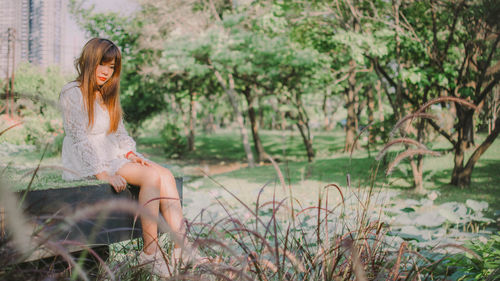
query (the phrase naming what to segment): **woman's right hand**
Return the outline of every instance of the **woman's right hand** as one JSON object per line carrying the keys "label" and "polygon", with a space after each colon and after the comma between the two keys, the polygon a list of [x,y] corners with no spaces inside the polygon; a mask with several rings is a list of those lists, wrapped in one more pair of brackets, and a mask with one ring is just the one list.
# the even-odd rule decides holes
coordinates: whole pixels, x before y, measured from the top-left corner
{"label": "woman's right hand", "polygon": [[108,175],[105,171],[101,173],[96,175],[96,178],[100,180],[108,182],[114,189],[117,193],[119,193],[126,189],[127,183],[125,179],[122,176],[118,175]]}

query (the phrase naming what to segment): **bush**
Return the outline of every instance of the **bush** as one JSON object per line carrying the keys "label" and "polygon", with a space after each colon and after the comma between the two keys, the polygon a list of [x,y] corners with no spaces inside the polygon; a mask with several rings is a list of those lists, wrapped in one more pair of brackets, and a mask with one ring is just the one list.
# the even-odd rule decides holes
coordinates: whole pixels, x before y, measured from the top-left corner
{"label": "bush", "polygon": [[[15,92],[16,90],[15,107],[15,115],[14,119],[22,122],[22,125],[15,128],[0,138],[0,142],[4,141],[12,144],[21,145],[35,145],[39,148],[44,148],[47,143],[51,143],[58,134],[62,133],[62,122],[59,111],[57,107],[57,102],[60,90],[66,82],[72,79],[63,74],[57,67],[42,68],[28,64],[22,64],[16,69]],[[4,128],[11,124],[4,122],[0,119],[0,128]],[[0,89],[1,94],[3,89]]]}
{"label": "bush", "polygon": [[160,145],[163,149],[165,153],[167,158],[180,158],[186,153],[188,149],[186,137],[182,136],[179,129],[176,125],[170,124],[167,123],[160,132],[160,136],[162,141]]}
{"label": "bush", "polygon": [[471,251],[454,255],[446,259],[447,270],[454,273],[450,276],[452,280],[468,281],[477,280],[499,280],[494,278],[500,275],[499,269],[500,267],[500,235],[492,235],[489,239],[482,242],[480,241],[470,241],[464,246]]}
{"label": "bush", "polygon": [[46,153],[46,155],[50,157],[55,156],[59,156],[61,155],[63,142],[65,135],[64,133],[60,133],[53,137],[53,138],[52,142],[48,145]]}

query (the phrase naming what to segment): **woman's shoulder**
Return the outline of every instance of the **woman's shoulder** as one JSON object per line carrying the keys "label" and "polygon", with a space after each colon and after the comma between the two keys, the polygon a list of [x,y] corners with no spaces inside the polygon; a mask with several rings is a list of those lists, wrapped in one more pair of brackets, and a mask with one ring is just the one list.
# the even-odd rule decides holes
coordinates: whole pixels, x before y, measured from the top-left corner
{"label": "woman's shoulder", "polygon": [[68,83],[64,86],[63,87],[61,91],[60,98],[61,100],[65,99],[69,99],[73,101],[78,101],[82,99],[81,91],[79,87],[79,83],[77,81],[73,81]]}

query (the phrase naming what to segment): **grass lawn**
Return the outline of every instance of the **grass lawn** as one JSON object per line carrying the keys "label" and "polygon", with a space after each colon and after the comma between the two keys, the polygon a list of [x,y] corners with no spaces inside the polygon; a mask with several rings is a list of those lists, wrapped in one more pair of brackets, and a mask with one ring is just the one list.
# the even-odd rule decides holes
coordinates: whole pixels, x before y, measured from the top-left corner
{"label": "grass lawn", "polygon": [[[300,135],[295,132],[260,131],[265,151],[277,159],[285,178],[289,183],[294,184],[304,180],[315,180],[327,183],[336,183],[346,187],[348,173],[351,179],[351,187],[364,187],[369,186],[371,177],[377,171],[375,186],[405,191],[402,196],[416,198],[422,196],[412,192],[412,175],[410,171],[408,162],[403,160],[391,175],[386,176],[385,172],[387,165],[396,155],[401,146],[395,146],[386,158],[385,163],[376,161],[375,157],[381,146],[374,148],[369,152],[365,149],[353,153],[352,159],[348,153],[342,153],[344,138],[343,131],[338,130],[331,132],[314,132],[314,145],[317,155],[314,163],[308,163]],[[453,153],[446,153],[439,157],[424,157],[424,187],[428,190],[435,190],[440,192],[437,203],[452,201],[464,202],[468,199],[483,200],[488,202],[494,210],[500,209],[500,190],[499,186],[500,174],[500,142],[496,141],[479,160],[474,169],[471,187],[462,189],[449,184],[453,167]],[[216,162],[242,161],[245,156],[238,131],[221,131],[216,134],[196,136],[196,150],[186,155],[182,160],[191,161],[210,160]],[[240,179],[261,185],[276,178],[276,172],[270,164],[264,164],[252,169],[246,168],[215,176],[214,178],[227,178]],[[154,146],[161,140],[155,138],[142,138],[139,143],[142,150],[149,154],[160,155],[161,151]],[[439,151],[449,148],[449,144],[443,140],[432,143],[432,148]],[[479,134],[476,143],[480,143],[484,136]],[[162,162],[168,161],[159,157],[155,160]],[[216,184],[206,183],[206,187],[212,187]],[[473,152],[469,151],[467,157]]]}
{"label": "grass lawn", "polygon": [[[369,151],[365,149],[354,152],[351,159],[349,153],[343,153],[344,134],[341,130],[314,133],[314,145],[317,155],[314,162],[308,164],[301,137],[297,132],[285,131],[262,131],[261,135],[265,150],[277,160],[287,182],[295,185],[307,179],[325,183],[335,183],[345,187],[347,183],[347,177],[349,173],[352,187],[369,187],[372,175],[377,174],[375,186],[405,191],[402,196],[410,198],[417,198],[422,196],[411,192],[412,177],[407,161],[403,161],[391,175],[385,176],[386,165],[396,156],[400,145],[389,152],[385,162],[376,162],[375,157],[380,146]],[[462,189],[449,185],[453,164],[453,155],[449,153],[439,157],[424,157],[424,187],[428,190],[436,190],[440,192],[437,202],[457,201],[464,202],[468,199],[483,200],[488,202],[493,210],[500,210],[500,189],[498,185],[500,178],[500,142],[496,141],[481,158],[474,169],[471,187]],[[244,162],[245,156],[238,131],[222,130],[214,134],[197,134],[196,139],[196,150],[177,160],[166,159],[158,145],[161,139],[153,137],[143,137],[138,140],[138,149],[151,159],[166,165],[178,176],[184,176],[182,168],[188,165],[195,165],[201,162],[218,163]],[[15,189],[26,188],[31,179],[30,172],[38,163],[42,153],[38,150],[21,152],[3,157],[3,166],[8,163],[5,174],[11,178]],[[262,163],[258,167],[251,169],[245,168],[214,176],[215,179],[229,178],[255,184],[261,186],[270,181],[276,180],[277,176],[275,169],[269,163]],[[59,155],[44,157],[41,169],[33,182],[33,189],[66,187],[68,183],[62,182],[59,175],[60,171],[51,167],[59,164]],[[445,140],[432,143],[432,149],[441,150],[449,147]],[[217,186],[210,180],[203,183],[204,189]],[[73,182],[72,185],[89,183],[87,180],[82,182]],[[478,144],[484,136],[480,135],[477,140]],[[366,142],[361,140],[361,144]]]}
{"label": "grass lawn", "polygon": [[[151,159],[170,168],[176,176],[184,176],[183,213],[188,220],[193,221],[203,218],[205,223],[212,223],[228,216],[227,211],[244,221],[250,218],[248,211],[242,207],[241,202],[253,209],[257,206],[257,197],[261,209],[270,208],[270,199],[280,201],[293,193],[294,210],[308,210],[299,217],[308,222],[312,210],[308,207],[316,205],[319,201],[333,210],[340,210],[344,205],[346,223],[353,223],[366,205],[370,217],[387,222],[391,232],[386,236],[391,242],[411,239],[412,247],[426,247],[430,245],[453,243],[463,244],[465,240],[498,232],[499,226],[493,222],[472,221],[467,225],[473,225],[485,232],[481,234],[471,232],[460,224],[443,223],[436,227],[426,227],[432,224],[434,215],[446,209],[442,203],[454,201],[464,203],[469,199],[489,202],[489,209],[479,212],[479,219],[498,217],[493,214],[500,210],[498,181],[500,168],[500,142],[494,143],[477,164],[473,174],[472,185],[465,190],[448,185],[454,156],[450,153],[439,157],[425,157],[425,168],[424,185],[427,190],[437,190],[440,194],[434,202],[411,191],[412,177],[404,160],[390,176],[384,175],[388,163],[395,158],[398,152],[396,147],[389,152],[385,162],[375,160],[377,150],[368,151],[364,149],[354,152],[352,156],[343,152],[343,133],[339,131],[315,133],[314,142],[317,156],[314,162],[308,164],[300,136],[293,132],[283,132],[265,131],[261,132],[265,150],[279,161],[279,166],[289,187],[282,189],[274,167],[268,163],[262,163],[254,168],[243,168],[207,177],[186,173],[186,168],[225,164],[230,165],[236,162],[243,166],[244,153],[238,133],[226,130],[209,135],[198,135],[196,141],[196,150],[181,159],[166,159],[159,145],[159,138],[138,138],[138,150]],[[33,168],[37,166],[42,154],[39,150],[15,152],[2,158],[10,165],[4,166],[2,178],[7,174],[14,189],[24,189],[30,182]],[[54,168],[61,161],[58,155],[48,155],[42,160],[41,169],[33,181],[32,189],[56,188],[97,183],[97,181],[63,182],[60,177],[61,171]],[[336,183],[342,188],[343,202],[335,188],[329,189],[326,197],[324,186],[330,183]],[[446,142],[435,142],[432,148],[437,150],[446,148]],[[373,192],[367,188],[376,172]],[[347,174],[351,180],[351,188],[347,188]],[[235,195],[237,199],[221,188],[219,184]],[[464,216],[467,223],[474,213]],[[465,204],[460,205],[466,211]],[[431,204],[424,205],[425,200]]]}

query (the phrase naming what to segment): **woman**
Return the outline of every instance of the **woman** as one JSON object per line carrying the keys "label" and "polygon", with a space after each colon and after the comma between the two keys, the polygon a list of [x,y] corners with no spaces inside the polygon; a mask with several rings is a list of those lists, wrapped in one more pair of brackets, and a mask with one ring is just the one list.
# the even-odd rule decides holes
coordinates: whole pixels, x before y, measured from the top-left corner
{"label": "woman", "polygon": [[[157,235],[157,221],[150,218],[157,217],[160,211],[173,231],[181,237],[185,234],[182,211],[174,177],[168,169],[146,159],[136,152],[135,142],[127,133],[123,125],[119,94],[119,86],[121,66],[121,54],[117,46],[107,39],[95,38],[86,43],[79,58],[75,63],[78,74],[77,80],[64,86],[60,95],[60,104],[63,115],[64,127],[66,135],[63,142],[62,157],[63,166],[76,173],[63,171],[63,180],[73,180],[92,177],[110,183],[117,193],[123,191],[128,183],[134,185],[140,186],[139,201],[152,216],[141,216],[144,246],[139,258],[140,264],[148,264],[153,273],[162,276],[168,276],[168,269],[159,249]],[[174,259],[180,257],[182,245],[174,244]]]}

